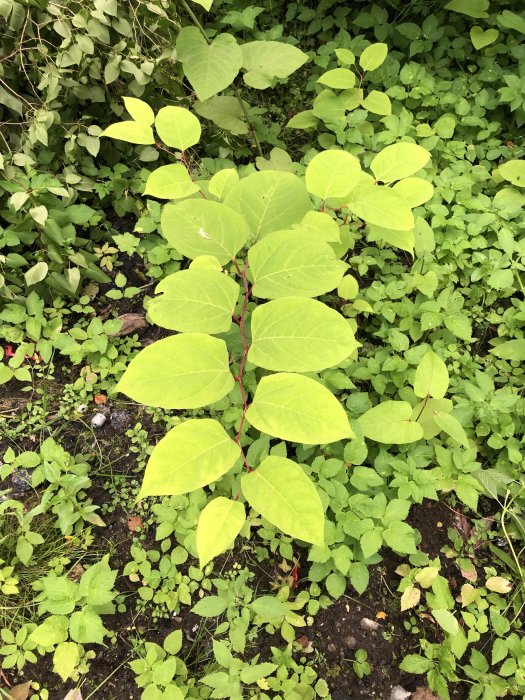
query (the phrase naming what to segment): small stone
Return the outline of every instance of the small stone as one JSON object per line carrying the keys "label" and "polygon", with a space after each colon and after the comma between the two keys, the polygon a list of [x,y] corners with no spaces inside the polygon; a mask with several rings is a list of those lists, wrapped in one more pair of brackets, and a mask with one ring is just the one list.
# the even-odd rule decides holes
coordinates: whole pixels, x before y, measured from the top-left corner
{"label": "small stone", "polygon": [[103,413],[97,413],[92,417],[91,424],[94,428],[99,428],[103,426],[106,422],[107,418],[106,417]]}
{"label": "small stone", "polygon": [[401,686],[397,685],[392,688],[391,694],[389,700],[405,700],[411,696],[411,692],[406,690]]}
{"label": "small stone", "polygon": [[346,638],[345,637],[345,642],[346,646],[350,649],[354,649],[357,648],[358,644],[357,640],[354,636],[350,636]]}
{"label": "small stone", "polygon": [[332,657],[336,656],[337,654],[337,648],[335,644],[333,643],[331,643],[327,645],[327,654]]}
{"label": "small stone", "polygon": [[85,404],[81,404],[77,406],[76,411],[77,413],[82,415],[83,414],[88,410],[88,406]]}
{"label": "small stone", "polygon": [[118,410],[120,411],[115,411],[110,414],[110,421],[111,425],[116,432],[121,432],[128,428],[131,422],[131,416],[129,412],[124,410]]}
{"label": "small stone", "polygon": [[21,468],[11,473],[12,491],[12,495],[16,495],[24,493],[31,490],[31,478],[29,472],[25,469]]}
{"label": "small stone", "polygon": [[360,622],[360,626],[362,630],[369,631],[373,631],[377,630],[380,626],[381,625],[377,622],[368,618],[362,618]]}

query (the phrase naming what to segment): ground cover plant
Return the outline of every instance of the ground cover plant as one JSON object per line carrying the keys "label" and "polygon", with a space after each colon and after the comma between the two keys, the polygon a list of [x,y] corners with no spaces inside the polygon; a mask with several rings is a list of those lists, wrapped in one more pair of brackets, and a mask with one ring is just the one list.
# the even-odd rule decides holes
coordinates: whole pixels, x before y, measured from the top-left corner
{"label": "ground cover plant", "polygon": [[525,487],[523,457],[523,214],[525,175],[522,142],[525,14],[515,3],[498,0],[354,3],[149,2],[28,3],[0,1],[0,135],[2,139],[0,254],[0,412],[2,431],[0,466],[0,696],[8,698],[122,698],[445,699],[486,699],[525,696]]}

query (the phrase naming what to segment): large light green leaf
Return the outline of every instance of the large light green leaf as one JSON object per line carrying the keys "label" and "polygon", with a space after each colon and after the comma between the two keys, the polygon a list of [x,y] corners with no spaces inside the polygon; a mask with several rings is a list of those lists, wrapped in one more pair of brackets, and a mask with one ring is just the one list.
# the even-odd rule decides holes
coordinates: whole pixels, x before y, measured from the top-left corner
{"label": "large light green leaf", "polygon": [[130,143],[137,144],[147,145],[155,143],[152,127],[144,123],[130,120],[109,125],[99,136],[103,136],[125,141]]}
{"label": "large light green leaf", "polygon": [[498,171],[505,180],[516,186],[525,187],[525,160],[510,160],[499,167]]}
{"label": "large light green leaf", "polygon": [[[242,108],[237,98],[232,96],[223,96],[222,95],[212,97],[203,102],[198,101],[194,104],[194,108],[197,113],[204,118],[209,119],[220,128],[227,130],[236,135],[240,135],[248,133],[249,128]],[[248,109],[250,105],[244,101],[244,106]]]}
{"label": "large light green leaf", "polygon": [[463,427],[453,415],[449,413],[439,412],[434,412],[434,420],[441,430],[454,439],[466,449],[470,447],[467,436]]}
{"label": "large light green leaf", "polygon": [[282,42],[272,41],[255,41],[242,44],[243,57],[242,65],[247,71],[244,76],[245,83],[251,87],[259,89],[270,87],[274,78],[285,79],[300,67],[308,60],[308,56],[296,47]]}
{"label": "large light green leaf", "polygon": [[196,544],[200,568],[204,567],[209,561],[225,551],[232,544],[242,528],[246,520],[244,504],[224,497],[218,497],[207,504],[201,514],[197,525],[196,536]]}
{"label": "large light green leaf", "polygon": [[418,397],[423,398],[430,396],[436,399],[441,399],[444,397],[449,385],[449,374],[445,364],[441,358],[431,350],[428,350],[420,362],[416,370],[414,382],[414,392]]}
{"label": "large light green leaf", "polygon": [[224,201],[229,206],[242,214],[251,228],[255,238],[262,238],[270,232],[281,230],[301,221],[311,207],[311,201],[303,181],[293,174],[286,172],[265,170],[267,171],[254,173],[245,178],[229,191]]}
{"label": "large light green leaf", "polygon": [[288,535],[320,546],[324,545],[324,511],[320,497],[314,485],[298,464],[284,457],[268,456],[258,468],[242,477],[241,482],[242,491],[249,504],[265,518]]}
{"label": "large light green leaf", "polygon": [[337,399],[325,387],[315,380],[299,374],[281,373],[264,377],[260,380],[252,403],[248,409],[246,418],[255,428],[274,437],[305,444],[325,444],[353,436],[345,411]]}
{"label": "large light green leaf", "polygon": [[257,297],[273,299],[289,296],[314,297],[327,292],[338,286],[348,266],[343,262],[337,259],[333,250],[329,245],[312,234],[295,231],[279,231],[271,234],[251,248],[248,254],[248,258],[254,282],[253,293]]}
{"label": "large light green leaf", "polygon": [[182,151],[198,143],[201,135],[201,126],[199,120],[188,110],[184,108],[175,106],[168,106],[160,109],[155,120],[155,128],[162,141],[167,145]]}
{"label": "large light green leaf", "polygon": [[392,188],[394,192],[403,198],[408,204],[412,208],[419,206],[430,200],[432,198],[434,190],[433,186],[429,181],[416,177],[408,177],[394,184]]}
{"label": "large light green leaf", "polygon": [[306,186],[309,192],[324,200],[330,197],[345,198],[359,182],[361,171],[361,167],[357,158],[347,152],[339,150],[329,150],[317,154],[308,164],[305,175]]}
{"label": "large light green leaf", "polygon": [[213,3],[213,0],[192,0],[194,3],[202,7],[207,11],[209,11],[210,10]]}
{"label": "large light green leaf", "polygon": [[430,153],[425,149],[417,144],[403,142],[395,144],[389,145],[376,155],[371,164],[370,167],[377,181],[388,183],[408,177],[422,169],[428,162],[430,158]]}
{"label": "large light green leaf", "polygon": [[408,231],[414,227],[414,219],[411,209],[404,199],[395,193],[391,188],[377,185],[365,184],[359,184],[352,192],[346,203],[349,210],[354,214],[368,223],[382,227],[400,231]]}
{"label": "large light green leaf", "polygon": [[412,408],[407,401],[385,401],[370,409],[360,417],[358,421],[365,437],[380,443],[391,444],[403,444],[413,442],[423,438],[423,429],[419,424],[411,420]]}
{"label": "large light green leaf", "polygon": [[484,18],[488,17],[487,11],[489,8],[489,0],[452,0],[444,7],[446,9],[475,18]]}
{"label": "large light green leaf", "polygon": [[337,222],[327,213],[316,211],[309,211],[300,223],[293,226],[294,229],[312,234],[319,240],[330,242],[340,243],[341,239],[340,228]]}
{"label": "large light green leaf", "polygon": [[224,341],[207,335],[194,333],[171,336],[158,341],[144,348],[132,360],[115,388],[139,403],[168,409],[197,408],[213,403],[224,397],[233,388],[234,380],[229,370],[228,350]]}
{"label": "large light green leaf", "polygon": [[263,368],[276,371],[303,372],[316,372],[340,363],[357,348],[357,342],[347,320],[335,310],[316,300],[299,297],[285,297],[257,307],[253,312],[251,321],[252,341],[248,357],[249,361]]}
{"label": "large light green leaf", "polygon": [[508,10],[504,10],[498,14],[496,18],[499,24],[505,27],[519,32],[525,35],[525,19],[521,16],[515,13]]}
{"label": "large light green leaf", "polygon": [[199,191],[199,187],[191,179],[184,165],[180,164],[171,164],[162,166],[151,172],[146,183],[144,194],[153,196],[160,199],[181,199],[190,196]]}
{"label": "large light green leaf", "polygon": [[386,58],[389,49],[385,43],[374,43],[365,48],[359,59],[359,64],[364,71],[371,71],[381,66]]}
{"label": "large light green leaf", "polygon": [[412,420],[416,421],[423,427],[423,436],[425,440],[430,440],[439,434],[441,430],[434,420],[435,413],[450,413],[453,408],[452,400],[446,399],[426,399],[424,400],[415,406],[412,413]]}
{"label": "large light green leaf", "polygon": [[175,272],[161,281],[155,290],[162,295],[153,299],[148,306],[148,315],[154,323],[162,327],[177,331],[216,334],[228,331],[231,325],[232,317],[239,294],[239,286],[231,277],[212,269],[192,269]]}
{"label": "large light green leaf", "polygon": [[149,105],[143,101],[139,99],[131,97],[123,97],[123,99],[126,109],[132,118],[137,122],[143,123],[147,126],[151,126],[154,122],[155,116],[153,111]]}
{"label": "large light green leaf", "polygon": [[177,58],[182,63],[184,72],[195,91],[199,100],[203,101],[211,97],[227,87],[232,83],[241,68],[243,53],[235,38],[229,34],[221,34],[215,37],[209,46],[197,27],[186,26],[181,29],[176,42]]}
{"label": "large light green leaf", "polygon": [[169,243],[185,256],[192,259],[202,255],[211,255],[216,257],[222,265],[230,261],[245,244],[250,236],[250,230],[245,220],[240,214],[224,204],[208,200],[199,199],[180,202],[174,205],[168,204],[163,208],[161,219],[162,233]]}
{"label": "large light green leaf", "polygon": [[326,89],[321,92],[314,100],[312,112],[317,117],[327,124],[343,129],[346,124],[346,110],[347,98],[344,93],[336,95],[333,91]]}
{"label": "large light green leaf", "polygon": [[444,609],[432,609],[431,611],[432,615],[445,632],[453,636],[457,634],[459,630],[459,626],[458,622],[453,613],[448,610]]}
{"label": "large light green leaf", "polygon": [[138,499],[150,496],[178,495],[193,491],[214,482],[230,470],[241,455],[240,447],[226,432],[217,420],[206,418],[190,419],[172,428],[156,445],[147,464]]}

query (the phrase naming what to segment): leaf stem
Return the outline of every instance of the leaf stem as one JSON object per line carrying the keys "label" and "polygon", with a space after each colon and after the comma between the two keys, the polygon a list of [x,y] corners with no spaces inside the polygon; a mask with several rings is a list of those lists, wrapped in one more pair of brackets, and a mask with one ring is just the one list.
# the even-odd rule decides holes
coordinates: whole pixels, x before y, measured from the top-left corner
{"label": "leaf stem", "polygon": [[243,375],[249,349],[246,334],[246,328],[245,324],[246,320],[247,307],[252,291],[247,278],[247,272],[249,265],[247,260],[242,270],[234,258],[233,263],[237,272],[242,280],[244,291],[244,295],[243,304],[240,316],[238,320],[241,335],[243,350],[238,373],[235,377],[235,379],[239,386],[243,404],[243,410],[235,440],[240,447],[247,472],[253,471],[248,463],[243,449],[241,445],[241,440],[242,432],[248,407],[247,395],[243,383]]}

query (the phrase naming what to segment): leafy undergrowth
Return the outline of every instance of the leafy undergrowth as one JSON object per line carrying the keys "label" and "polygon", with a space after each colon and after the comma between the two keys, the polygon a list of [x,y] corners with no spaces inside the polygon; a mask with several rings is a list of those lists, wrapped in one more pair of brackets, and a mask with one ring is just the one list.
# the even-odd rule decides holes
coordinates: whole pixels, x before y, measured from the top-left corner
{"label": "leafy undergrowth", "polygon": [[0,458],[0,696],[13,699],[94,700],[209,698],[482,700],[525,696],[523,383],[524,337],[523,154],[524,10],[505,0],[355,3],[210,3],[144,3],[137,8],[104,0],[93,5],[0,3],[7,31],[0,41],[0,133],[7,148],[0,160],[0,335]]}

